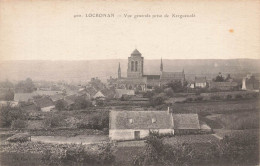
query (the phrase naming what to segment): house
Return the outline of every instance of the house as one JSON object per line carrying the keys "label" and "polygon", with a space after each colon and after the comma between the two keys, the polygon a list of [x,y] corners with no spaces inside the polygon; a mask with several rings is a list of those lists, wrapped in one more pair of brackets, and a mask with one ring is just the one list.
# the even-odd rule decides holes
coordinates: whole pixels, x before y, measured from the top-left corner
{"label": "house", "polygon": [[134,90],[122,89],[116,89],[115,92],[115,98],[120,98],[124,95],[132,96],[135,95],[135,91]]}
{"label": "house", "polygon": [[195,77],[195,87],[198,88],[206,88],[207,84],[207,82],[206,77]]}
{"label": "house", "polygon": [[201,126],[199,121],[198,114],[178,114],[170,113],[169,108],[168,111],[142,111],[144,110],[136,111],[113,111],[115,110],[110,111],[109,120],[109,138],[112,140],[129,140],[142,139],[149,135],[150,131],[155,131],[161,134],[195,134],[201,131]]}
{"label": "house", "polygon": [[242,90],[250,90],[259,91],[259,80],[256,79],[255,76],[254,76],[250,74],[251,75],[247,75],[247,77],[243,78],[242,83]]}
{"label": "house", "polygon": [[200,131],[200,122],[199,124],[198,114],[172,114],[172,116],[174,124],[174,130],[175,134],[194,134]]}
{"label": "house", "polygon": [[50,96],[50,97],[53,102],[58,102],[56,101],[61,100],[65,97],[61,94],[57,94]]}
{"label": "house", "polygon": [[34,95],[41,96],[50,96],[58,94],[62,94],[63,92],[62,91],[58,91],[46,90],[38,90],[34,92],[36,94]]}
{"label": "house", "polygon": [[48,112],[55,108],[55,106],[51,99],[48,97],[44,97],[34,100],[34,104],[35,103],[37,107],[41,109],[41,111],[46,112]]}
{"label": "house", "polygon": [[174,132],[173,127],[172,129],[173,124],[172,117],[171,119],[171,114],[167,111],[110,111],[109,128],[109,138],[112,140],[127,140],[140,139],[144,138],[149,135],[150,130],[151,131],[155,131],[160,133],[161,134],[168,133],[173,134]]}
{"label": "house", "polygon": [[35,96],[35,93],[15,93],[14,96],[14,101],[19,102],[27,102],[32,101],[34,96]]}
{"label": "house", "polygon": [[105,99],[105,95],[100,91],[98,91],[93,97],[93,99]]}

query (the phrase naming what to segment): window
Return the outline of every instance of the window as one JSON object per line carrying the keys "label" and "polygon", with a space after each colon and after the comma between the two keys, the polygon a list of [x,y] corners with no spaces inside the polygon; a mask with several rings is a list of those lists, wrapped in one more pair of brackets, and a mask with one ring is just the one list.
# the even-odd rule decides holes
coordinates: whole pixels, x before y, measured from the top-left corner
{"label": "window", "polygon": [[152,118],[152,123],[156,123],[156,118]]}
{"label": "window", "polygon": [[131,71],[134,71],[134,61],[131,61]]}
{"label": "window", "polygon": [[133,124],[133,119],[129,119],[129,123],[132,124]]}
{"label": "window", "polygon": [[138,61],[135,61],[135,71],[137,71]]}

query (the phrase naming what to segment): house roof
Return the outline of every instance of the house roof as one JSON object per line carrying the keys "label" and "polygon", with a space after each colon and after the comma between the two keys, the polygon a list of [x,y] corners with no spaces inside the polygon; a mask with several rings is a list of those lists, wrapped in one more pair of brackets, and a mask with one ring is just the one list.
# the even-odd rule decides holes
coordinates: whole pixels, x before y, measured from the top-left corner
{"label": "house roof", "polygon": [[48,97],[43,97],[39,99],[37,99],[36,98],[35,103],[38,107],[42,108],[47,107],[55,105],[54,104],[50,98]]}
{"label": "house roof", "polygon": [[195,77],[195,83],[206,83],[206,77]]}
{"label": "house roof", "polygon": [[27,102],[28,100],[33,99],[33,96],[35,96],[35,93],[15,93],[14,96],[14,101],[23,101]]}
{"label": "house roof", "polygon": [[115,89],[111,89],[113,88],[109,89],[105,89],[101,90],[102,93],[105,97],[110,98],[114,98],[116,91],[115,93]]}
{"label": "house roof", "polygon": [[63,99],[64,96],[61,94],[57,94],[50,96],[50,97],[52,101],[55,101]]}
{"label": "house roof", "polygon": [[98,91],[93,87],[87,87],[86,90],[86,91],[92,98]]}
{"label": "house roof", "polygon": [[64,100],[68,105],[74,104],[76,99],[77,99],[78,96],[76,95],[68,95],[70,96],[66,96],[65,95]]}
{"label": "house roof", "polygon": [[58,94],[61,94],[62,92],[63,91],[58,91],[44,90],[38,90],[34,92],[37,96],[38,95],[42,96],[43,95],[50,96]]}
{"label": "house roof", "polygon": [[141,54],[136,48],[132,53],[131,55],[141,55]]}
{"label": "house roof", "polygon": [[123,96],[121,95],[135,95],[135,91],[134,90],[120,89],[116,89],[115,91],[116,95],[115,96],[120,98],[121,97]]}
{"label": "house roof", "polygon": [[180,79],[184,78],[184,73],[182,72],[165,72],[163,71],[160,76],[160,79]]}
{"label": "house roof", "polygon": [[147,80],[147,78],[145,77],[141,77],[143,78],[126,78],[120,79],[119,78],[118,83],[129,84],[146,84]]}
{"label": "house roof", "polygon": [[95,98],[104,98],[105,97],[103,93],[100,91],[99,91],[92,97]]}
{"label": "house roof", "polygon": [[[171,115],[166,111],[111,111],[110,114],[110,121],[109,119],[110,125],[110,129],[170,129],[172,128],[172,124]],[[151,119],[155,119],[156,121],[154,124]],[[133,122],[131,124],[130,120],[131,121]]]}
{"label": "house roof", "polygon": [[174,129],[200,129],[199,119],[198,118],[198,114],[172,114],[172,116],[174,124]]}

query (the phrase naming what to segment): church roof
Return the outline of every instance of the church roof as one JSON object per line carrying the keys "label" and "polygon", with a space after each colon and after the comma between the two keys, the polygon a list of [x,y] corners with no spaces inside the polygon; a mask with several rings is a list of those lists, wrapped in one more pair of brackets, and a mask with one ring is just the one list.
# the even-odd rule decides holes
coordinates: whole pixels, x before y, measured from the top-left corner
{"label": "church roof", "polygon": [[180,79],[184,78],[184,73],[182,72],[164,72],[164,70],[161,74],[161,77],[159,78],[164,79]]}
{"label": "church roof", "polygon": [[131,55],[141,55],[141,54],[136,48],[132,53]]}

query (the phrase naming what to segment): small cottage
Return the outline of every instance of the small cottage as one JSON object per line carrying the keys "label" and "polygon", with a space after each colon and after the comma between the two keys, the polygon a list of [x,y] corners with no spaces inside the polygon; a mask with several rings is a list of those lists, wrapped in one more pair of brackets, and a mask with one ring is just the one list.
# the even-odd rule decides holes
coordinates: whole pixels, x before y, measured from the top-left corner
{"label": "small cottage", "polygon": [[158,134],[164,134],[168,133],[173,134],[174,132],[173,127],[172,129],[173,123],[172,118],[170,113],[167,111],[110,111],[109,128],[109,138],[112,140],[128,140],[141,139],[149,135],[149,131],[155,131],[160,133]]}

